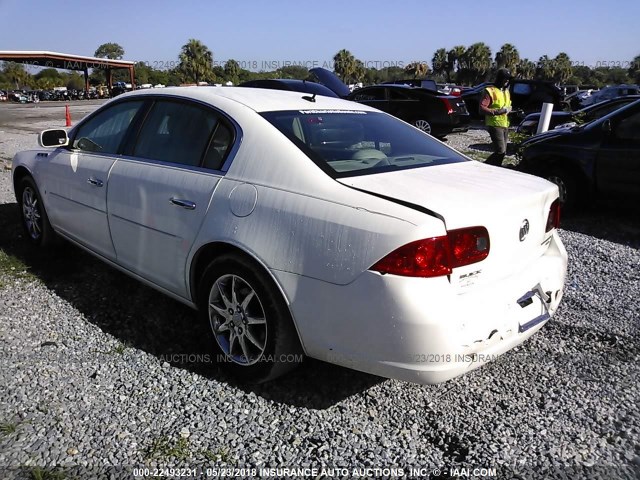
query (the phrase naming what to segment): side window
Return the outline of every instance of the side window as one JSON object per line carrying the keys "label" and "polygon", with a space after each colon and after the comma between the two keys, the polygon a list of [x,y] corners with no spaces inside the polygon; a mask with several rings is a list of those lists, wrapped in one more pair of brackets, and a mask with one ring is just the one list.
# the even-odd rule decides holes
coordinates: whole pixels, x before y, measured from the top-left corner
{"label": "side window", "polygon": [[411,100],[411,97],[410,97],[405,93],[395,89],[390,89],[389,92],[390,100]]}
{"label": "side window", "polygon": [[215,170],[219,170],[221,169],[226,156],[231,147],[233,139],[233,135],[232,131],[222,120],[217,126],[206,153],[203,165],[204,168]]}
{"label": "side window", "polygon": [[619,122],[615,130],[615,135],[618,139],[636,142],[636,143],[640,143],[640,112],[636,112],[636,113],[627,118],[626,118]]}
{"label": "side window", "polygon": [[73,147],[84,151],[113,154],[117,153],[129,127],[135,116],[143,104],[143,101],[130,101],[116,104],[99,113],[80,126],[74,140]]}
{"label": "side window", "polygon": [[515,83],[513,86],[513,94],[520,95],[530,95],[532,92],[532,88],[530,84],[522,83]]}
{"label": "side window", "polygon": [[355,101],[366,101],[381,100],[385,100],[385,96],[384,89],[380,88],[370,88],[358,92],[353,99]]}
{"label": "side window", "polygon": [[197,105],[177,101],[159,100],[154,105],[148,115],[140,132],[134,151],[134,156],[150,159],[192,166],[199,166],[218,120],[218,115],[211,111]]}

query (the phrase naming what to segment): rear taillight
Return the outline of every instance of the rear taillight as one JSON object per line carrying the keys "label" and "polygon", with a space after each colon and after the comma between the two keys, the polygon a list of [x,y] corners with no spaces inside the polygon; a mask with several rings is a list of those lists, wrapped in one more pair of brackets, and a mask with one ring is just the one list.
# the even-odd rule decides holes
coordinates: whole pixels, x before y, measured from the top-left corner
{"label": "rear taillight", "polygon": [[436,237],[415,241],[398,248],[374,264],[370,269],[380,273],[414,277],[437,277],[451,274],[453,268],[459,267],[479,262],[488,256],[490,247],[488,231],[483,227],[471,227],[449,231],[445,236]]}
{"label": "rear taillight", "polygon": [[560,226],[561,208],[559,197],[551,204],[548,216],[545,233]]}
{"label": "rear taillight", "polygon": [[486,228],[478,226],[448,231],[448,236],[451,247],[452,255],[452,268],[459,267],[479,262],[488,257],[490,244],[488,232]]}
{"label": "rear taillight", "polygon": [[454,110],[451,105],[451,104],[447,98],[441,98],[441,99],[445,106],[446,111],[447,109],[447,114],[451,115],[454,111]]}

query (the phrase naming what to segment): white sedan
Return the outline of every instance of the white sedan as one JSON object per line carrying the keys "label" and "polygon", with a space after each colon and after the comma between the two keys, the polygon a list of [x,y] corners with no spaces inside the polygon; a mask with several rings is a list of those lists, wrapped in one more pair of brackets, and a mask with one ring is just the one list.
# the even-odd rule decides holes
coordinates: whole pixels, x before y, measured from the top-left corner
{"label": "white sedan", "polygon": [[561,301],[568,257],[556,231],[559,220],[558,188],[544,179],[474,162],[423,132],[387,114],[357,103],[302,93],[231,87],[186,87],[134,91],[111,100],[70,130],[50,130],[40,133],[42,149],[18,153],[13,160],[14,187],[29,240],[43,247],[61,236],[139,280],[196,309],[211,326],[214,357],[224,369],[248,381],[267,381],[295,367],[304,355],[382,376],[422,383],[439,383],[474,369],[526,340],[549,320]]}

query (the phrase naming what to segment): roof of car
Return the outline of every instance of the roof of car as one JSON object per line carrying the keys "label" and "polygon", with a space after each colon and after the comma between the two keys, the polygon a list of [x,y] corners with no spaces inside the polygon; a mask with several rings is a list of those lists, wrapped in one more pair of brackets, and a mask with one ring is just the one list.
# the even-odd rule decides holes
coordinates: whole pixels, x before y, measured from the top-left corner
{"label": "roof of car", "polygon": [[350,110],[377,111],[372,108],[361,104],[341,99],[318,95],[311,101],[312,95],[303,92],[299,92],[259,88],[241,87],[188,86],[190,87],[168,87],[160,89],[152,89],[138,90],[126,93],[116,98],[151,95],[156,96],[169,96],[189,98],[216,105],[223,99],[241,104],[257,112],[296,110]]}

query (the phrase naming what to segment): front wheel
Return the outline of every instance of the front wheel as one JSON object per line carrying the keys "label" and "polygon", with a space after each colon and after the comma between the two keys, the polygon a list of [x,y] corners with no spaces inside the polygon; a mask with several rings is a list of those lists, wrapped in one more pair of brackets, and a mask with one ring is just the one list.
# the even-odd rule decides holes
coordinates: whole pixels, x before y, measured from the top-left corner
{"label": "front wheel", "polygon": [[430,134],[431,132],[431,126],[429,122],[427,120],[423,119],[418,119],[413,122],[413,125],[424,132]]}
{"label": "front wheel", "polygon": [[28,176],[21,179],[19,183],[18,197],[23,227],[30,242],[41,247],[47,247],[53,244],[54,240],[55,234],[49,222],[48,217],[38,190],[34,180]]}
{"label": "front wheel", "polygon": [[271,380],[296,367],[302,360],[300,343],[288,308],[281,294],[270,278],[245,258],[234,255],[224,255],[213,261],[206,270],[202,278],[199,291],[199,306],[201,314],[211,327],[216,362],[229,374],[242,380],[255,383]]}

